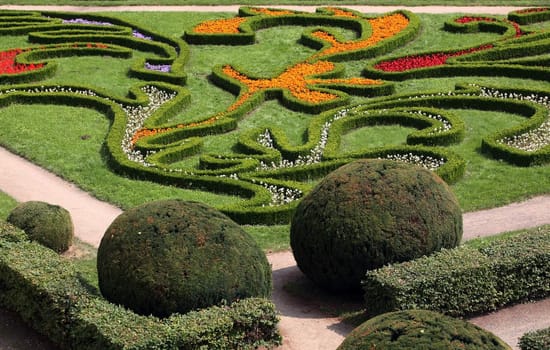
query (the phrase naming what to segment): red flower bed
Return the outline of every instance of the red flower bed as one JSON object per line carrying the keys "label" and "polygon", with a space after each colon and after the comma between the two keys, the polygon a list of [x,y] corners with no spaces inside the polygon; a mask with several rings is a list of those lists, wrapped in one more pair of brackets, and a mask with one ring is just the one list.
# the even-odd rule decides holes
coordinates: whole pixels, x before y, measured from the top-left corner
{"label": "red flower bed", "polygon": [[15,74],[27,71],[30,71],[44,67],[42,63],[36,64],[24,64],[16,63],[15,59],[17,55],[26,51],[22,49],[11,49],[13,50],[4,51],[0,52],[0,74]]}
{"label": "red flower bed", "polygon": [[494,46],[490,44],[482,46],[448,53],[438,53],[405,57],[387,61],[384,61],[376,64],[374,68],[382,71],[391,72],[401,72],[421,68],[445,65],[448,58],[453,57],[460,56],[492,48]]}
{"label": "red flower bed", "polygon": [[524,34],[521,29],[518,23],[508,20],[497,20],[496,18],[486,17],[467,16],[463,16],[455,20],[455,22],[463,24],[474,22],[498,22],[496,21],[507,23],[511,25],[515,28],[516,35],[514,36],[518,37],[522,36]]}
{"label": "red flower bed", "polygon": [[487,22],[495,22],[496,20],[495,18],[487,17],[464,16],[463,16],[455,20],[455,22],[465,24],[465,23],[476,22],[484,21]]}
{"label": "red flower bed", "polygon": [[528,9],[524,9],[515,11],[515,13],[521,14],[534,13],[541,12],[550,11],[550,8],[530,8]]}

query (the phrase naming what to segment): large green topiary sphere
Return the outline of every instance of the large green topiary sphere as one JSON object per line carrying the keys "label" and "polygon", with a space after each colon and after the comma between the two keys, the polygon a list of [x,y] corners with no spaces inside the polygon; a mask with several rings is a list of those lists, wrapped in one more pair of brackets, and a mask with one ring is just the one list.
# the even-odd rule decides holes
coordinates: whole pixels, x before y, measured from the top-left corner
{"label": "large green topiary sphere", "polygon": [[126,306],[139,314],[166,317],[173,313],[185,313],[192,310],[247,297],[268,297],[271,291],[271,269],[264,253],[250,236],[230,219],[218,211],[200,203],[177,200],[161,200],[142,205],[125,212],[115,219],[106,232],[99,246],[97,260],[99,286],[102,294],[109,301]]}
{"label": "large green topiary sphere", "polygon": [[511,348],[499,338],[475,325],[463,320],[452,318],[435,312],[423,310],[408,310],[388,313],[380,315],[365,322],[351,332],[336,350],[369,350],[373,349],[396,350],[409,350],[413,349],[432,350],[511,350]]}
{"label": "large green topiary sphere", "polygon": [[8,222],[24,231],[28,235],[31,240],[35,240],[41,244],[59,253],[65,252],[71,246],[74,235],[74,227],[69,212],[65,209],[59,206],[39,201],[29,201],[17,205],[10,213],[7,219]]}
{"label": "large green topiary sphere", "polygon": [[334,291],[359,291],[361,281],[368,270],[378,268],[389,263],[405,261],[429,254],[442,248],[451,248],[458,245],[462,236],[462,213],[456,199],[444,181],[432,172],[415,165],[387,160],[358,160],[334,171],[325,177],[299,204],[292,220],[290,236],[292,249],[299,268],[312,280],[319,285]]}

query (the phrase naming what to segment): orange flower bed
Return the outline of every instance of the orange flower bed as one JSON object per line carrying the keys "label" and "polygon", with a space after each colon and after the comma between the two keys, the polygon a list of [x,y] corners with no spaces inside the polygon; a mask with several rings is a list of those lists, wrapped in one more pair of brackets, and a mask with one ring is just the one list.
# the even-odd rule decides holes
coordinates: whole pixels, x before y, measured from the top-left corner
{"label": "orange flower bed", "polygon": [[230,34],[239,33],[239,26],[248,19],[244,17],[233,17],[235,18],[214,20],[205,21],[201,23],[194,27],[193,31],[196,33],[211,34]]}
{"label": "orange flower bed", "polygon": [[311,35],[331,44],[332,45],[312,57],[317,57],[340,53],[362,49],[372,46],[383,40],[391,37],[402,31],[408,26],[409,22],[408,18],[401,14],[398,13],[387,16],[372,19],[368,19],[372,30],[371,36],[363,40],[342,42],[335,39],[334,36],[323,31],[316,31]]}
{"label": "orange flower bed", "polygon": [[343,10],[338,8],[330,7],[327,8],[327,9],[332,12],[334,16],[339,17],[345,17],[354,18],[358,18],[358,16],[352,12]]}
{"label": "orange flower bed", "polygon": [[263,15],[274,16],[291,15],[296,13],[296,12],[288,10],[274,10],[266,8],[254,8],[250,10],[255,13]]}
{"label": "orange flower bed", "polygon": [[317,103],[337,98],[337,95],[308,89],[307,85],[311,85],[318,80],[307,79],[308,76],[316,75],[331,71],[335,68],[334,63],[327,61],[318,61],[314,63],[299,63],[289,68],[277,77],[269,79],[252,79],[238,72],[228,65],[223,68],[223,72],[227,75],[237,80],[246,86],[246,91],[244,91],[236,102],[231,106],[229,110],[233,110],[243,104],[250,96],[258,91],[277,88],[288,90],[295,98],[311,103]]}
{"label": "orange flower bed", "polygon": [[223,113],[219,113],[203,121],[190,123],[186,124],[178,124],[176,127],[158,128],[149,129],[145,128],[138,131],[134,134],[132,138],[131,143],[133,145],[142,138],[152,136],[159,134],[165,133],[173,130],[187,128],[196,127],[204,125],[212,124],[223,116]]}

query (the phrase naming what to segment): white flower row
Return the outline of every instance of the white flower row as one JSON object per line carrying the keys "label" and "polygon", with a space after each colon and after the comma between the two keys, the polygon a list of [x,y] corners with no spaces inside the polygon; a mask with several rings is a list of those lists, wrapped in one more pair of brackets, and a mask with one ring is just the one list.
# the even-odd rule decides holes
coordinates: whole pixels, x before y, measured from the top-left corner
{"label": "white flower row", "polygon": [[125,132],[121,144],[122,149],[127,156],[129,160],[139,163],[145,166],[153,166],[145,159],[155,152],[147,152],[146,154],[134,149],[132,142],[133,137],[143,126],[146,120],[165,103],[175,97],[176,93],[170,93],[152,86],[146,86],[141,89],[149,97],[149,104],[146,106],[121,106],[127,115]]}
{"label": "white flower row", "polygon": [[[342,109],[335,113],[329,120],[325,122],[321,130],[319,142],[311,149],[309,154],[305,156],[298,156],[296,160],[292,161],[291,160],[283,159],[278,163],[272,162],[269,165],[261,161],[257,170],[270,170],[295,167],[315,164],[321,162],[328,139],[329,133],[332,123],[340,119],[347,117],[351,109]],[[264,133],[260,134],[257,140],[258,142],[266,147],[274,148],[274,146],[270,132],[266,129]]]}
{"label": "white flower row", "polygon": [[378,159],[386,159],[403,162],[415,164],[423,167],[429,170],[435,170],[444,164],[445,164],[445,160],[442,158],[438,159],[427,155],[418,155],[410,153],[404,154],[390,154],[383,158],[379,157]]}
{"label": "white flower row", "polygon": [[[500,143],[525,151],[532,152],[537,151],[549,145],[550,145],[550,120],[548,120],[535,129],[525,133],[508,137],[498,140]],[[550,98],[547,96],[542,96],[535,94],[524,95],[520,93],[510,92],[502,92],[495,89],[481,88],[481,96],[502,99],[511,99],[523,101],[529,101],[544,106],[548,111],[548,118],[550,119]]]}
{"label": "white flower row", "polygon": [[438,114],[432,114],[422,111],[409,111],[408,113],[418,114],[428,118],[436,120],[442,123],[442,126],[432,131],[431,134],[439,133],[442,132],[450,130],[452,126],[447,119]]}

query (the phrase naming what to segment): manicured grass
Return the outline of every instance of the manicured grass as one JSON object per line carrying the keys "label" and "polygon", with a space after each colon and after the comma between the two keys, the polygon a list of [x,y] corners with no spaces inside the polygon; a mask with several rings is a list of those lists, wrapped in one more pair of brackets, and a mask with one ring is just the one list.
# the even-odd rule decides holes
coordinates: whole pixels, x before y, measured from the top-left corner
{"label": "manicured grass", "polygon": [[[201,201],[216,207],[239,202],[242,198],[195,190],[185,190],[145,181],[134,180],[116,175],[107,167],[103,152],[103,144],[111,122],[100,113],[87,109],[73,107],[12,105],[4,108],[0,114],[0,143],[71,181],[100,198],[125,208],[161,198],[178,198]],[[259,31],[257,45],[241,46],[190,45],[191,54],[186,69],[188,80],[186,87],[191,93],[192,103],[170,121],[195,121],[224,110],[234,101],[234,95],[209,83],[209,77],[213,66],[227,63],[241,67],[251,74],[268,77],[311,55],[313,50],[296,43],[304,29],[296,26],[282,26]],[[467,125],[466,140],[450,148],[467,160],[466,176],[453,186],[464,211],[497,206],[547,192],[550,187],[550,166],[524,168],[516,167],[480,154],[479,147],[481,138],[490,133],[519,123],[522,119],[516,115],[468,110],[455,110]],[[86,85],[99,88],[121,98],[140,80],[128,77],[126,73],[135,58],[142,57],[143,53],[136,52],[132,59],[118,59],[107,57],[58,58],[59,68],[55,76],[44,81],[46,83]],[[282,128],[293,145],[303,144],[305,131],[314,115],[287,110],[276,101],[268,101],[259,106],[241,121],[237,130],[221,135],[204,137],[203,153],[227,154],[235,144],[241,131],[254,127],[275,126]],[[497,40],[498,35],[489,33],[469,34],[452,34],[441,30],[444,22],[454,15],[427,15],[421,14],[422,30],[418,38],[388,56],[466,47]],[[109,14],[135,23],[170,37],[177,38],[196,24],[207,19],[233,17],[233,13],[147,13],[125,12]],[[419,93],[423,91],[452,91],[456,83],[475,83],[516,87],[547,88],[547,82],[519,79],[476,77],[447,78],[409,80],[395,83],[397,93]],[[346,152],[377,146],[403,143],[407,133],[413,129],[395,126],[356,129],[344,136],[340,151]],[[288,248],[288,225],[273,226],[244,226],[265,250],[278,250]],[[0,37],[0,48],[26,47],[25,36]],[[367,60],[345,62],[346,76],[359,76]],[[198,157],[190,157],[171,166],[190,169],[198,163]],[[369,98],[353,97],[353,103],[365,103]],[[350,31],[339,31],[346,37],[354,36]]]}
{"label": "manicured grass", "polygon": [[5,193],[1,191],[0,192],[0,220],[5,220],[11,211],[17,204],[17,202],[11,197]]}
{"label": "manicured grass", "polygon": [[[157,0],[153,3],[142,0],[51,0],[46,4],[51,5],[95,6],[142,5],[231,5],[235,4],[246,5],[273,6],[278,5],[342,5],[341,1],[334,0],[330,1],[314,0],[280,0],[276,1],[268,0],[244,0],[240,1],[228,0],[187,0],[183,2],[180,0]],[[505,5],[512,6],[543,6],[549,4],[544,0],[482,0],[478,1],[470,0],[458,0],[452,2],[452,6],[479,6],[484,5],[501,6]],[[445,5],[449,5],[448,0],[412,0],[407,2],[407,6]],[[0,0],[0,4],[35,5],[45,5],[45,0]],[[403,0],[370,0],[367,5],[403,5]],[[361,0],[346,0],[345,5],[365,5],[365,2]]]}

